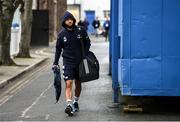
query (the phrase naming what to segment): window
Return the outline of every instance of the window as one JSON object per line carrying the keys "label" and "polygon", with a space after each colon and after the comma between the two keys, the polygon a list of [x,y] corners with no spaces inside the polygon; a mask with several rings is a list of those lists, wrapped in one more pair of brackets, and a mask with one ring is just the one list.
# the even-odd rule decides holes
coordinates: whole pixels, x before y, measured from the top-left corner
{"label": "window", "polygon": [[104,18],[109,17],[110,17],[110,10],[106,10],[102,11],[104,12]]}

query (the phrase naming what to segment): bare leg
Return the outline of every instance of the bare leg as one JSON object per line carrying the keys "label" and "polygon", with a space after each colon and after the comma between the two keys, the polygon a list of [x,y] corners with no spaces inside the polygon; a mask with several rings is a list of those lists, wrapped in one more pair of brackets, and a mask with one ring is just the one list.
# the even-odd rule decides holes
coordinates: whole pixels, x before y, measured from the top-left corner
{"label": "bare leg", "polygon": [[78,97],[80,96],[81,92],[81,82],[79,80],[75,80],[75,96]]}
{"label": "bare leg", "polygon": [[66,91],[65,96],[66,94],[66,100],[72,100],[72,88],[73,80],[67,80],[66,83],[66,88],[65,93]]}
{"label": "bare leg", "polygon": [[73,80],[67,80],[66,83],[66,87],[65,92],[67,105],[65,109],[65,114],[66,112],[69,116],[73,116],[73,109],[71,105],[72,105],[72,90]]}

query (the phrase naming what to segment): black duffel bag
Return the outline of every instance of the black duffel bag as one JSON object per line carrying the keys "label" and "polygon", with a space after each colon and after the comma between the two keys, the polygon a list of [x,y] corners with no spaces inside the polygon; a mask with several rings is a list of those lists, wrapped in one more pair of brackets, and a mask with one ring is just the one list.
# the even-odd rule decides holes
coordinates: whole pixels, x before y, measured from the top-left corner
{"label": "black duffel bag", "polygon": [[99,77],[99,63],[96,57],[93,52],[89,51],[87,57],[86,55],[84,59],[83,59],[79,65],[79,77],[81,82],[86,82],[98,79]]}

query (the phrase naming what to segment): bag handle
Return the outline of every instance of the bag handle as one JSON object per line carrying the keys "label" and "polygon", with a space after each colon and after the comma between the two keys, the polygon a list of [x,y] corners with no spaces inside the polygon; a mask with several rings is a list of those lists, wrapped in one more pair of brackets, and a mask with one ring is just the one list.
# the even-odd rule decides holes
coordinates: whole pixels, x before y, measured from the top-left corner
{"label": "bag handle", "polygon": [[81,36],[81,29],[82,28],[78,27],[79,32],[78,36],[78,40],[79,38],[81,43],[81,47],[83,58],[85,58],[86,57],[85,53],[85,49],[83,41],[83,36]]}

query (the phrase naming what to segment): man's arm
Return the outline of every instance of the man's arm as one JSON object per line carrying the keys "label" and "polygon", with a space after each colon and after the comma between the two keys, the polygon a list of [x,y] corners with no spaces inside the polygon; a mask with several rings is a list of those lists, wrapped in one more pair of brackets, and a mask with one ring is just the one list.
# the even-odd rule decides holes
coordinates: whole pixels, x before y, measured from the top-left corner
{"label": "man's arm", "polygon": [[56,48],[54,61],[53,65],[58,65],[59,59],[61,54],[62,48],[62,41],[60,37],[60,33],[58,36],[58,38],[56,44]]}

